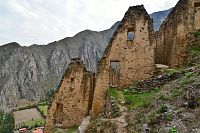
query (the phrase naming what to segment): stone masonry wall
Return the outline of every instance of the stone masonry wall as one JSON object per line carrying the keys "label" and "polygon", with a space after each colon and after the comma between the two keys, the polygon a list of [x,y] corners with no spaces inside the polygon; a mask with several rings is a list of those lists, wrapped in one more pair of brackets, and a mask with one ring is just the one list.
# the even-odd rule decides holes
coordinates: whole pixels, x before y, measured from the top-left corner
{"label": "stone masonry wall", "polygon": [[[192,33],[188,33],[187,36],[187,38],[188,42],[187,40],[188,45],[187,52],[187,60],[186,65],[193,66],[195,66],[199,64],[200,62],[200,54],[199,56],[200,48],[200,35],[195,35],[193,31]],[[198,30],[194,31],[200,33],[200,29]]]}
{"label": "stone masonry wall", "polygon": [[75,125],[79,125],[83,118],[87,115],[88,115],[92,105],[94,84],[94,74],[90,72],[87,71],[82,62],[80,59],[74,59],[66,71],[54,96],[51,104],[48,110],[48,113],[46,118],[45,133],[50,133],[51,130],[56,127],[65,128],[70,127]]}
{"label": "stone masonry wall", "polygon": [[[95,88],[92,108],[92,112],[93,116],[95,116],[102,111],[103,111],[105,103],[106,95],[106,91],[110,86],[115,87],[120,87],[122,88],[138,80],[142,80],[147,78],[151,76],[155,69],[154,64],[154,56],[153,33],[153,26],[152,21],[150,17],[143,6],[138,6],[130,7],[126,13],[119,26],[113,36],[105,51],[103,56],[98,65],[96,79],[96,84]],[[133,39],[129,39],[128,35],[129,36],[133,37]]]}
{"label": "stone masonry wall", "polygon": [[182,65],[186,59],[187,56],[186,51],[187,46],[186,33],[194,31],[195,28],[199,28],[200,26],[200,5],[200,1],[198,0],[180,0],[166,19],[163,23],[160,28],[159,33],[157,33],[157,38],[155,38],[156,46],[156,59],[155,59],[157,64],[165,64],[170,66],[171,67],[177,67]]}

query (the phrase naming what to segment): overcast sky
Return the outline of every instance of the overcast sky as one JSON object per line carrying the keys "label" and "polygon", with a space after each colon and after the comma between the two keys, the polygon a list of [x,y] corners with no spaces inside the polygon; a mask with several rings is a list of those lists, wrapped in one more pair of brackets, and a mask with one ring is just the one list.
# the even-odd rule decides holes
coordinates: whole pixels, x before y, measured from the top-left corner
{"label": "overcast sky", "polygon": [[167,9],[174,7],[178,0],[0,0],[0,45],[14,41],[27,46],[33,44],[46,44],[66,37],[70,37],[83,30],[88,29],[98,31],[104,30],[109,28],[117,21],[121,20],[124,14],[127,10],[129,6],[144,4],[145,7],[149,13],[150,13]]}

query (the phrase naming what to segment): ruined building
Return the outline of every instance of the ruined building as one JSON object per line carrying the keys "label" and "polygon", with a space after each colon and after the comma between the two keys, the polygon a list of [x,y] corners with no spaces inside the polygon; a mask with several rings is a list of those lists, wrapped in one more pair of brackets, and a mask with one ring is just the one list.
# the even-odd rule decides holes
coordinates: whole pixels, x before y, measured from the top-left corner
{"label": "ruined building", "polygon": [[48,110],[48,113],[46,119],[45,131],[46,133],[50,133],[51,130],[58,127],[61,128],[66,128],[71,126],[78,125],[87,114],[89,114],[89,110],[91,109],[92,103],[94,84],[94,74],[90,72],[88,72],[80,59],[73,59],[71,63],[66,71],[54,96],[51,104]]}
{"label": "ruined building", "polygon": [[188,32],[192,32],[196,29],[200,29],[200,0],[180,0],[166,19],[162,24],[156,38],[155,37],[156,49],[156,58],[155,60],[157,64],[165,64],[171,67],[175,67],[180,66],[183,64],[186,59],[187,55],[186,53],[187,49],[187,40],[186,36]]}
{"label": "ruined building", "polygon": [[104,109],[105,101],[105,97],[107,89],[111,86],[120,88],[128,85],[138,80],[143,80],[153,75],[154,69],[154,56],[153,33],[153,22],[143,5],[139,6],[130,7],[126,13],[119,26],[115,32],[105,51],[103,56],[98,65],[96,79],[96,83],[92,108],[93,115],[96,115]]}
{"label": "ruined building", "polygon": [[[154,56],[153,33],[153,23],[143,6],[137,6],[129,8],[116,31],[107,47],[103,56],[98,65],[95,84],[94,83],[94,78],[92,73],[86,71],[83,65],[80,61],[76,60],[72,62],[63,77],[57,92],[53,98],[53,101],[49,109],[48,114],[46,120],[46,127],[45,125],[46,132],[55,127],[64,127],[62,128],[78,125],[81,121],[89,112],[92,106],[92,111],[93,115],[95,115],[102,111],[105,104],[106,91],[110,86],[115,87],[123,87],[130,84],[135,81],[145,79],[149,77],[153,74],[154,70]],[[94,95],[92,94],[95,87]]]}
{"label": "ruined building", "polygon": [[129,8],[109,43],[100,61],[99,61],[96,75],[86,70],[82,62],[78,59],[74,59],[67,69],[53,98],[51,105],[48,110],[48,114],[46,119],[45,132],[48,133],[52,128],[59,127],[65,128],[76,125],[79,125],[83,118],[90,113],[94,116],[96,116],[104,110],[106,99],[106,91],[111,87],[123,88],[137,81],[146,79],[152,76],[155,71],[155,64],[164,64],[173,67],[180,66],[185,62],[187,54],[187,48],[190,44],[186,36],[190,31],[190,33],[197,29],[200,29],[200,0],[180,0],[164,22],[158,32],[154,33],[152,20],[143,6],[134,6]]}

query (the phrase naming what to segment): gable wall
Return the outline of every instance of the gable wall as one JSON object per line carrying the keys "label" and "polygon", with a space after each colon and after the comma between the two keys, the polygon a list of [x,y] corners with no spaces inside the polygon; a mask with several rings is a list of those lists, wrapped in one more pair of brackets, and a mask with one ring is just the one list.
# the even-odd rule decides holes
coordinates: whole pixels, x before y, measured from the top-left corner
{"label": "gable wall", "polygon": [[[96,85],[94,93],[94,97],[92,111],[93,115],[96,115],[103,110],[105,103],[106,90],[109,89],[110,86],[122,88],[138,80],[142,80],[148,78],[153,74],[154,70],[154,55],[153,34],[152,21],[143,6],[138,6],[134,7],[130,7],[117,30],[114,35],[113,38],[109,44],[99,65],[98,72],[96,78]],[[111,75],[110,66],[110,61],[114,61],[118,60],[120,65],[119,80],[119,84],[111,84],[110,79],[110,73]],[[135,37],[133,41],[127,41],[127,31],[130,29],[134,29]]]}
{"label": "gable wall", "polygon": [[[48,113],[46,119],[45,132],[48,133],[50,132],[50,130],[56,127],[60,127],[65,128],[80,124],[80,123],[85,116],[88,115],[91,108],[92,100],[93,96],[94,82],[94,75],[90,72],[86,71],[85,66],[84,68],[83,64],[76,60],[70,64],[68,69],[63,77],[57,92],[56,93],[53,98],[51,105],[48,110]],[[63,110],[59,109],[58,105],[62,105],[63,106]],[[61,123],[56,122],[60,119],[63,122]]]}

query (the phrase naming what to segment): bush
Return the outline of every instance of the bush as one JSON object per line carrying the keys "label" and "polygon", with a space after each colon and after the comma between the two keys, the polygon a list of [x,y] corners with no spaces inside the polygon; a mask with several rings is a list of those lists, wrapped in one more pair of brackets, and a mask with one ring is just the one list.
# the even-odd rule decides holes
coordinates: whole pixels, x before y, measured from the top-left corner
{"label": "bush", "polygon": [[159,113],[164,113],[168,111],[168,107],[166,105],[162,105],[159,111],[161,112]]}
{"label": "bush", "polygon": [[193,32],[194,36],[196,37],[200,37],[200,31],[197,31]]}
{"label": "bush", "polygon": [[168,121],[172,121],[173,119],[173,114],[169,113],[169,115],[168,113],[166,118]]}
{"label": "bush", "polygon": [[170,129],[169,132],[170,133],[178,133],[178,131],[176,127],[174,127]]}

